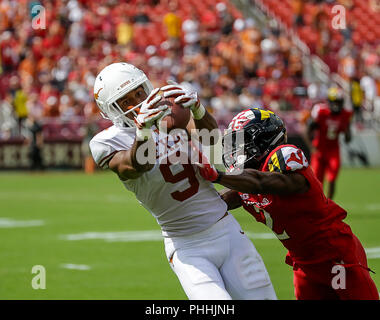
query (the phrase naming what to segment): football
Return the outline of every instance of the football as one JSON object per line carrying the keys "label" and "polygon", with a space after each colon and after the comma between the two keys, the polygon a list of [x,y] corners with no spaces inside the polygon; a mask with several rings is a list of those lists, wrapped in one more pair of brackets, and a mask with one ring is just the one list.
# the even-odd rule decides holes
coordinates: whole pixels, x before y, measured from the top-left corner
{"label": "football", "polygon": [[185,129],[190,119],[190,110],[181,106],[181,105],[175,103],[174,101],[175,97],[171,98],[165,98],[158,103],[157,106],[166,105],[169,107],[170,113],[162,118],[157,122],[157,126],[160,130],[169,132],[175,128]]}

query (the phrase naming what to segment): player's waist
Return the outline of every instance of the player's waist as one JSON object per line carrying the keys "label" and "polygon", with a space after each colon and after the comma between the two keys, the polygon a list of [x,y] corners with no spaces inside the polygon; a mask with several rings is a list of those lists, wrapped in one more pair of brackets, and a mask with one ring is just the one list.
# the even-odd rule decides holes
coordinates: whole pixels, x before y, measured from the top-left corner
{"label": "player's waist", "polygon": [[180,243],[183,241],[187,242],[192,239],[196,239],[198,241],[203,241],[207,239],[210,235],[217,236],[223,234],[225,228],[229,221],[232,215],[227,212],[222,213],[220,212],[218,216],[211,220],[207,223],[203,223],[202,225],[198,225],[198,228],[188,228],[185,230],[175,230],[169,231],[162,228],[162,233],[165,238],[171,238],[175,242]]}

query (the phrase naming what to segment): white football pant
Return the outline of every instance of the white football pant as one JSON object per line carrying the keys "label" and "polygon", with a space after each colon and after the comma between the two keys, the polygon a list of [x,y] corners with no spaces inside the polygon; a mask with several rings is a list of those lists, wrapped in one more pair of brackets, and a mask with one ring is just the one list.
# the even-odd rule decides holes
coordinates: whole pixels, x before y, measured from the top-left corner
{"label": "white football pant", "polygon": [[216,300],[245,299],[260,300],[269,299],[273,300],[277,299],[271,281],[261,257],[252,243],[242,230],[239,224],[232,215],[228,214],[211,227],[201,232],[187,236],[165,238],[165,251],[170,264],[189,299],[202,300]]}

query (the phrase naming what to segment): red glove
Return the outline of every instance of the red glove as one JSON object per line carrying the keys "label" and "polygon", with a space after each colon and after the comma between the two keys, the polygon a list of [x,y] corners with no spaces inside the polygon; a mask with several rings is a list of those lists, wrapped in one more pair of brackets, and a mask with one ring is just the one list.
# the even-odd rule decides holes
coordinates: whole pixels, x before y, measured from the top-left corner
{"label": "red glove", "polygon": [[193,152],[198,153],[198,158],[202,163],[197,162],[195,163],[198,167],[201,175],[205,180],[210,181],[216,183],[221,179],[222,173],[217,170],[216,170],[214,166],[210,164],[206,156],[198,149],[196,145],[191,142],[191,144]]}
{"label": "red glove", "polygon": [[218,182],[220,180],[221,176],[220,172],[217,171],[212,165],[208,164],[201,164],[197,163],[197,165],[199,168],[200,173],[203,178],[208,181],[214,182]]}

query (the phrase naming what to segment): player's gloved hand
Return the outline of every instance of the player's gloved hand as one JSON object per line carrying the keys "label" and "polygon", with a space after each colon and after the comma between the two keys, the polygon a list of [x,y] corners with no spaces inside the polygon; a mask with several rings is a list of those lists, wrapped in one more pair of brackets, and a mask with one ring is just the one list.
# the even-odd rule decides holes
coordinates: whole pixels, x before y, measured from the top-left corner
{"label": "player's gloved hand", "polygon": [[214,166],[210,164],[204,164],[196,163],[197,167],[198,166],[200,174],[205,180],[210,181],[214,183],[218,183],[220,180],[222,176],[222,173],[217,170],[216,170]]}
{"label": "player's gloved hand", "polygon": [[175,97],[174,103],[182,105],[185,108],[190,108],[194,119],[198,120],[202,119],[206,111],[204,107],[201,103],[198,96],[197,92],[190,90],[185,87],[180,85],[174,81],[168,79],[168,85],[161,88],[164,93],[165,98],[171,97]]}
{"label": "player's gloved hand", "polygon": [[155,88],[150,94],[143,102],[139,112],[137,116],[134,120],[137,128],[136,133],[137,139],[142,140],[146,140],[150,138],[151,133],[150,129],[154,122],[164,116],[165,112],[168,108],[168,105],[157,106],[156,104],[162,99],[162,95],[157,95],[161,88]]}

